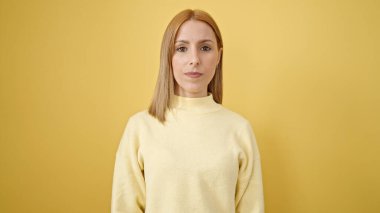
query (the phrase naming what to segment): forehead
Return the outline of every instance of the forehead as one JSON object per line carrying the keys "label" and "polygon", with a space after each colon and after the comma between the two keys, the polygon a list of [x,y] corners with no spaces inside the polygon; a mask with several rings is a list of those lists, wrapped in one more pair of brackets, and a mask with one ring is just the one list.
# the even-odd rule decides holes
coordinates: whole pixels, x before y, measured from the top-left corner
{"label": "forehead", "polygon": [[194,41],[207,39],[211,40],[216,41],[216,38],[214,33],[211,27],[206,23],[201,21],[193,20],[188,20],[182,24],[177,34],[176,40],[181,40]]}

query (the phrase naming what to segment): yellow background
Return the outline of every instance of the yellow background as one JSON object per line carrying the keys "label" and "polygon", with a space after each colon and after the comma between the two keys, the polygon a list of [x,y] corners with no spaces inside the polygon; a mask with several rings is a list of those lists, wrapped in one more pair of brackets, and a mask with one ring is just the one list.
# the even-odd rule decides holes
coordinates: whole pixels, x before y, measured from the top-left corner
{"label": "yellow background", "polygon": [[169,0],[153,1],[59,0],[11,1],[0,0],[0,212],[8,213],[19,212],[58,213],[109,212],[113,169],[115,153],[125,124],[130,115],[147,107],[151,98],[158,71],[160,42],[166,26],[174,15],[185,8],[197,8],[207,10],[218,23],[224,39],[224,105],[248,118],[255,131],[262,157],[266,213],[380,213],[380,94],[380,3],[376,0],[355,1],[341,0],[206,1],[201,0],[181,1]]}

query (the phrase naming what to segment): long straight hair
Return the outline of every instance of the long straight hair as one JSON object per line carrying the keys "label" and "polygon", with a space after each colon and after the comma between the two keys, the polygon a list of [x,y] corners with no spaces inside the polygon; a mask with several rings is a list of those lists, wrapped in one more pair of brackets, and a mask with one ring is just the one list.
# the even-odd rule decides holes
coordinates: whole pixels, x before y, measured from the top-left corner
{"label": "long straight hair", "polygon": [[[223,43],[220,31],[216,23],[210,15],[206,12],[201,10],[196,10],[186,9],[177,14],[169,23],[165,31],[161,45],[160,64],[159,72],[153,97],[149,109],[149,113],[156,118],[162,123],[164,123],[166,119],[166,111],[171,108],[171,103],[174,93],[175,82],[172,65],[172,58],[174,54],[175,39],[179,29],[183,23],[189,20],[195,20],[204,22],[212,28],[216,37],[218,49],[223,48]],[[221,53],[219,64],[217,65],[215,73],[207,88],[208,92],[212,94],[215,102],[221,104],[222,102],[223,91],[222,84],[222,68],[223,50]]]}

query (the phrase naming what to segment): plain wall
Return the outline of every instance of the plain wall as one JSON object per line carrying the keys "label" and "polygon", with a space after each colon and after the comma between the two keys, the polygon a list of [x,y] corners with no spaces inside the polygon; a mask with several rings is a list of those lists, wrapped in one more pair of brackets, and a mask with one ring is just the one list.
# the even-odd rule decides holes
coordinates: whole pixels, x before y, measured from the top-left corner
{"label": "plain wall", "polygon": [[0,212],[67,213],[110,212],[112,176],[116,150],[128,117],[134,113],[147,108],[152,96],[158,71],[160,45],[163,33],[168,23],[175,14],[186,8],[206,10],[214,17],[221,30],[224,41],[224,105],[250,119],[261,151],[266,209],[266,213],[380,213],[380,124],[380,1],[327,0],[215,1],[179,1],[169,0],[153,1],[59,0],[11,1],[0,0]]}

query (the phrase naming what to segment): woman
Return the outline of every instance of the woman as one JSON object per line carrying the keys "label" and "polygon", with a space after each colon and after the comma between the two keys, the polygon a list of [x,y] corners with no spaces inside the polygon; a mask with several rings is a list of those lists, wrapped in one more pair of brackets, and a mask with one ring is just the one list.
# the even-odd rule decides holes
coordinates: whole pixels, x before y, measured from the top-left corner
{"label": "woman", "polygon": [[154,96],[149,109],[135,114],[129,118],[116,155],[112,194],[112,212],[151,212],[155,213],[182,212],[201,213],[205,212],[218,213],[231,212],[254,213],[263,213],[264,209],[260,157],[254,134],[249,123],[246,119],[222,106],[222,58],[223,44],[220,32],[214,20],[206,12],[199,10],[184,10],[175,16],[169,24],[164,35],[161,48],[161,64]]}

